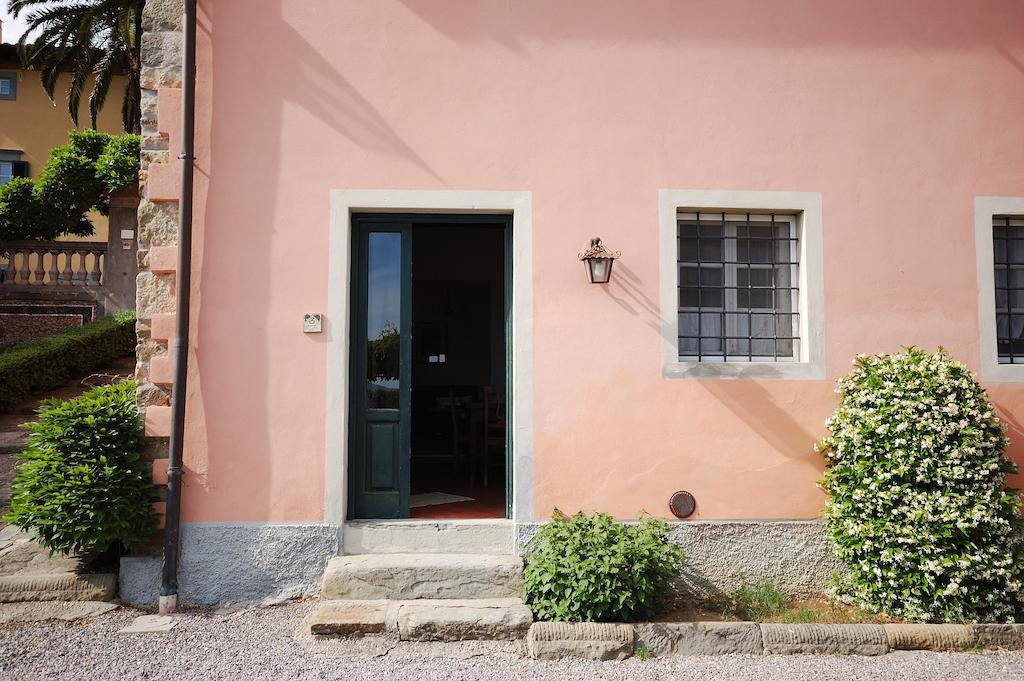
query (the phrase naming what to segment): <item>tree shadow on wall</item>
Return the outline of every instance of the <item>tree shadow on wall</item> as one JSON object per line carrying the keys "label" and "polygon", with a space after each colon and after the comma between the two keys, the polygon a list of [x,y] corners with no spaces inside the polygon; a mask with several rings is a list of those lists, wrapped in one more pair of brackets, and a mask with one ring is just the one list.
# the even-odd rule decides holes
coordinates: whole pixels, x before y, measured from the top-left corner
{"label": "tree shadow on wall", "polygon": [[[285,21],[283,0],[274,1],[279,18],[262,24],[273,28],[273,36],[254,35],[252,22],[244,21],[245,3],[224,3],[202,0],[199,25],[200,55],[199,110],[200,144],[209,144],[197,162],[198,176],[209,184],[198,188],[203,233],[195,235],[203,251],[196,287],[199,293],[196,356],[204,414],[196,414],[196,424],[205,421],[206,468],[188,470],[193,494],[205,497],[215,513],[274,519],[312,493],[309,489],[281,490],[309,478],[309,471],[322,465],[324,453],[296,443],[284,443],[274,424],[310,424],[309,433],[322,433],[320,391],[303,388],[323,377],[306,375],[307,358],[323,351],[312,348],[294,362],[269,340],[300,318],[269,314],[273,303],[279,312],[281,301],[320,300],[325,294],[325,281],[295,275],[295,267],[278,267],[288,262],[316,262],[315,271],[328,272],[327,249],[310,250],[310,243],[327,243],[329,196],[322,190],[324,169],[296,161],[298,151],[290,146],[285,132],[295,127],[295,110],[306,112],[362,149],[413,165],[432,184],[445,182],[402,138],[376,108],[310,42]],[[243,118],[216,105],[235,96],[252,106]],[[312,205],[323,218],[313,224],[288,219],[288,214],[308,212]],[[304,403],[283,404],[280,393],[308,395]],[[282,178],[287,176],[294,191],[282,195]],[[327,339],[323,334],[303,339],[319,346]],[[245,487],[230,483],[242,474],[247,480]],[[315,442],[320,435],[303,435],[304,441]]]}

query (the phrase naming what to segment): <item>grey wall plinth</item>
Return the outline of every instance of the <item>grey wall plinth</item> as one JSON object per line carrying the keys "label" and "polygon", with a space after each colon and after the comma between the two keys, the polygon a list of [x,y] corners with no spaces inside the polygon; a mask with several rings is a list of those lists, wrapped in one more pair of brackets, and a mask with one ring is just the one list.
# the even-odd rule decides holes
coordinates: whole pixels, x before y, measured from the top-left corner
{"label": "grey wall plinth", "polygon": [[[179,603],[200,605],[234,601],[258,601],[316,594],[327,560],[338,553],[339,528],[333,525],[309,524],[210,523],[182,525],[179,576],[180,588]],[[121,560],[120,579],[120,596],[123,602],[148,608],[158,602],[161,566],[161,557],[128,557]]]}
{"label": "grey wall plinth", "polygon": [[[794,597],[808,598],[826,595],[830,576],[843,568],[834,555],[822,523],[816,520],[766,521],[682,521],[669,523],[671,539],[683,548],[686,559],[679,587],[684,593],[704,597],[715,597],[746,583],[767,580]],[[517,526],[517,540],[521,546],[535,534],[541,523],[528,523]]]}

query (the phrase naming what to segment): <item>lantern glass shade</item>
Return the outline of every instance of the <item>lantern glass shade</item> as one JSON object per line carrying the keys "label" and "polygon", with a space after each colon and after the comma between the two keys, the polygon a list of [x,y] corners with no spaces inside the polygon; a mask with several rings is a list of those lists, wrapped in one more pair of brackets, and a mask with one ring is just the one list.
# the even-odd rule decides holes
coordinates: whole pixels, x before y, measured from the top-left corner
{"label": "lantern glass shade", "polygon": [[588,280],[591,284],[607,284],[610,280],[614,259],[618,258],[620,253],[607,250],[599,237],[595,237],[590,240],[590,247],[578,256],[584,262]]}
{"label": "lantern glass shade", "polygon": [[588,279],[590,283],[599,284],[607,284],[610,280],[612,267],[614,260],[610,257],[592,257],[584,260],[587,271]]}

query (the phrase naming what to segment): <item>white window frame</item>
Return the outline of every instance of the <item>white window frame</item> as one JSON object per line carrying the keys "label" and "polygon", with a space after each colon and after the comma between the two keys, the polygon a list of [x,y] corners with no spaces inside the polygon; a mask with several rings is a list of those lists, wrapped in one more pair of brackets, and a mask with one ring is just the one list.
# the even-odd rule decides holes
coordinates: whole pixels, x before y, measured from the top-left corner
{"label": "white window frame", "polygon": [[[662,377],[668,379],[686,379],[819,380],[825,378],[825,327],[821,195],[815,192],[792,192],[663,189],[659,193],[659,237]],[[798,239],[799,259],[798,278],[799,302],[796,311],[799,315],[799,357],[792,361],[740,361],[686,361],[678,356],[678,321],[677,214],[697,212],[704,213],[774,213],[794,216]]]}
{"label": "white window frame", "polygon": [[980,362],[980,375],[983,380],[991,382],[1024,382],[1024,364],[1004,364],[999,362],[997,341],[993,225],[993,219],[997,216],[1024,217],[1024,197],[975,197],[975,230]]}

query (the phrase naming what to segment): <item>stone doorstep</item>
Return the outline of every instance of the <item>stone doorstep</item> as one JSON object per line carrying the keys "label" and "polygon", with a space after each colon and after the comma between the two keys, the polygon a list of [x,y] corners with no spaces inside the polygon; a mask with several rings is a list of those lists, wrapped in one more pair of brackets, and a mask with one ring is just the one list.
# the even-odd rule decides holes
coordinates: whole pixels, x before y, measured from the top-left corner
{"label": "stone doorstep", "polygon": [[326,600],[480,599],[513,598],[518,597],[523,563],[520,557],[507,555],[458,554],[361,554],[332,557],[323,575],[321,597]]}
{"label": "stone doorstep", "polygon": [[310,630],[314,635],[354,635],[396,632],[401,641],[440,641],[517,639],[525,636],[532,621],[532,614],[519,598],[500,599],[425,599],[398,601],[388,600],[345,600],[323,601],[310,617]]}
{"label": "stone doorstep", "polygon": [[53,573],[55,574],[36,574],[28,576],[16,576],[0,577],[0,603],[7,603],[31,601],[104,601],[112,599],[117,591],[117,574],[92,574]]}

